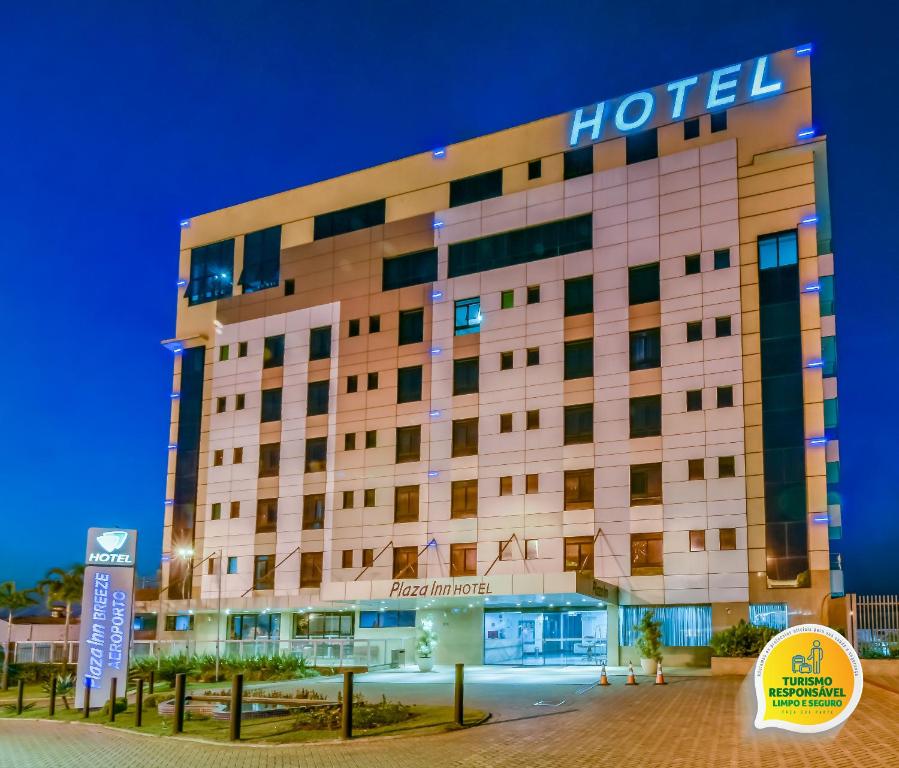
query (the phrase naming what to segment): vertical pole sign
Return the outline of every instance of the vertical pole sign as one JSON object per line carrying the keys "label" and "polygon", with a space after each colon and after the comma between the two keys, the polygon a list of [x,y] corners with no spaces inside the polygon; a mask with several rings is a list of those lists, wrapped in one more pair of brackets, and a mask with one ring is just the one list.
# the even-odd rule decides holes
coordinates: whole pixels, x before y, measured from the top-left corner
{"label": "vertical pole sign", "polygon": [[102,707],[109,697],[111,680],[116,677],[118,690],[126,691],[129,651],[131,635],[137,531],[93,527],[88,532],[80,627],[76,697],[76,708],[83,705],[85,687],[91,688],[91,707]]}

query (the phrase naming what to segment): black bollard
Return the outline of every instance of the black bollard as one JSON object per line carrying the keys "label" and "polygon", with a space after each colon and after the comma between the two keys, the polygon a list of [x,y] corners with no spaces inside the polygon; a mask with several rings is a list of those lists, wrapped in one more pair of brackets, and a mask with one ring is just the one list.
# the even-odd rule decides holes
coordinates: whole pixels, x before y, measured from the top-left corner
{"label": "black bollard", "polygon": [[115,709],[117,689],[117,677],[112,677],[110,681],[109,712],[109,722],[115,722]]}
{"label": "black bollard", "polygon": [[175,677],[175,710],[174,715],[175,719],[174,730],[175,733],[182,733],[184,728],[184,717],[185,697],[186,677],[185,673],[178,673]]}
{"label": "black bollard", "polygon": [[22,714],[24,707],[24,691],[25,683],[24,679],[18,679],[17,692],[16,714],[18,715]]}
{"label": "black bollard", "polygon": [[343,688],[342,712],[341,723],[341,739],[352,739],[353,717],[352,713],[353,701],[353,671],[344,671]]}
{"label": "black bollard", "polygon": [[51,677],[50,693],[49,708],[49,716],[51,717],[55,716],[57,684],[57,677],[54,673]]}
{"label": "black bollard", "polygon": [[149,674],[149,679],[148,683],[149,689],[149,693],[151,696],[154,692],[155,682],[155,670],[150,669]]}
{"label": "black bollard", "polygon": [[454,708],[454,719],[456,724],[460,726],[464,725],[464,708],[463,704],[464,694],[464,664],[460,663],[455,663],[455,685]]}
{"label": "black bollard", "polygon": [[230,709],[229,736],[230,740],[235,741],[240,740],[241,732],[242,703],[243,687],[243,674],[238,673],[234,676],[232,682],[231,700]]}
{"label": "black bollard", "polygon": [[137,727],[141,727],[142,723],[143,697],[143,690],[144,682],[143,678],[137,678],[136,702],[135,725]]}
{"label": "black bollard", "polygon": [[91,689],[89,685],[85,679],[84,699],[83,708],[83,718],[88,719],[90,715],[90,695]]}

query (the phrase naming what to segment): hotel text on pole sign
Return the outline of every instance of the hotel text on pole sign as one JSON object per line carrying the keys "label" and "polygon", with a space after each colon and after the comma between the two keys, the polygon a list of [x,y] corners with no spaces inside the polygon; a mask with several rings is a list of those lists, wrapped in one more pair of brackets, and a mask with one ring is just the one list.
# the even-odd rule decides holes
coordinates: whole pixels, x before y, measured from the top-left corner
{"label": "hotel text on pole sign", "polygon": [[[744,62],[724,67],[702,74],[679,79],[660,86],[577,109],[573,114],[570,128],[569,145],[574,146],[586,139],[594,142],[696,116],[705,112],[719,111],[735,105],[780,94],[789,89],[786,78],[789,67],[778,67],[778,59],[785,53],[763,56]],[[807,55],[811,46],[803,46],[785,54],[798,56]]]}

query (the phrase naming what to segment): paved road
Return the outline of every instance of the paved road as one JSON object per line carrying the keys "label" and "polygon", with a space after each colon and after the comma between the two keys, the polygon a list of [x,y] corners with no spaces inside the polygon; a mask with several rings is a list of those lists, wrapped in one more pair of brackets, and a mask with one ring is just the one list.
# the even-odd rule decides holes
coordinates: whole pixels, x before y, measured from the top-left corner
{"label": "paved road", "polygon": [[[180,768],[280,768],[285,766],[387,768],[414,766],[472,768],[506,766],[522,767],[564,765],[568,768],[595,768],[599,766],[640,766],[644,768],[740,768],[744,766],[780,768],[896,768],[899,764],[899,693],[869,684],[854,715],[839,732],[812,737],[751,729],[754,700],[749,679],[672,677],[664,689],[645,683],[635,688],[625,688],[617,678],[612,688],[584,690],[583,679],[569,676],[561,685],[539,676],[506,682],[487,679],[468,683],[467,705],[493,711],[494,719],[489,724],[465,731],[434,735],[274,748],[246,746],[209,745],[180,739],[141,736],[90,725],[45,723],[0,719],[0,768]],[[439,676],[434,683],[413,686],[381,676],[356,687],[372,698],[382,693],[412,703],[449,698],[452,688]],[[554,703],[566,699],[560,706],[533,706],[539,700]],[[324,680],[319,684],[324,690],[334,684]]]}

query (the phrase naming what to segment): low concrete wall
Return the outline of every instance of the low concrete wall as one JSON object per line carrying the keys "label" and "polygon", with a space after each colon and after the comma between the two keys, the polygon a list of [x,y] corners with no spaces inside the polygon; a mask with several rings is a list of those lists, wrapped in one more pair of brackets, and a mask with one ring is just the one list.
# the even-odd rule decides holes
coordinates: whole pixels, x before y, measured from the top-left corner
{"label": "low concrete wall", "polygon": [[[709,668],[712,649],[708,646],[686,647],[666,647],[662,648],[663,663],[664,667],[690,667]],[[638,666],[641,655],[639,649],[635,646],[622,646],[619,650],[619,664],[626,666],[629,661]]]}
{"label": "low concrete wall", "polygon": [[863,675],[870,676],[893,678],[899,681],[899,659],[861,659]]}
{"label": "low concrete wall", "polygon": [[752,672],[758,657],[721,657],[711,656],[711,670],[713,675],[734,675],[744,677]]}

